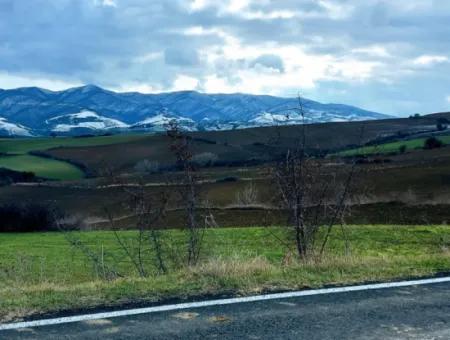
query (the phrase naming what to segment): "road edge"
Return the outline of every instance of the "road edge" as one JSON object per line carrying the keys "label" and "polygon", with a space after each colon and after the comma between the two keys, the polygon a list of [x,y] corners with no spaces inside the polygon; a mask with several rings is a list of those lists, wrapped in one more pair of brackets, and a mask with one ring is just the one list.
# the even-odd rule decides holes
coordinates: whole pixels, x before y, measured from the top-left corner
{"label": "road edge", "polygon": [[433,278],[392,282],[368,284],[306,290],[241,297],[190,302],[149,307],[130,309],[79,315],[22,322],[0,324],[0,331],[34,327],[46,326],[92,320],[104,319],[168,311],[173,311],[194,308],[252,302],[308,296],[361,291],[402,287],[450,282],[450,276]]}

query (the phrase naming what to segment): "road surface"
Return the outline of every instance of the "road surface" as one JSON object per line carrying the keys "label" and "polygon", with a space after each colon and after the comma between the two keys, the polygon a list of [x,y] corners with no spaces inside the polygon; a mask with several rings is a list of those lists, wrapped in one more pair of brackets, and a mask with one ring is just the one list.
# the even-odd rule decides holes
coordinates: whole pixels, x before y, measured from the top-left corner
{"label": "road surface", "polygon": [[0,339],[450,339],[450,282],[424,285],[321,295],[197,308],[96,320],[13,330],[0,331]]}

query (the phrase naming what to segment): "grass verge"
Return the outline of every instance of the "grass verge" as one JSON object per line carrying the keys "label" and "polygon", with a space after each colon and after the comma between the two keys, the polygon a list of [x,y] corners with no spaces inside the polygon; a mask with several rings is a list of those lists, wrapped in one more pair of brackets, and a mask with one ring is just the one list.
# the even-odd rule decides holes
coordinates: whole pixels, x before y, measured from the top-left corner
{"label": "grass verge", "polygon": [[[131,303],[152,303],[176,298],[181,299],[219,294],[242,295],[271,291],[288,290],[322,286],[326,284],[346,284],[369,281],[379,281],[431,275],[450,270],[450,226],[349,226],[347,232],[351,247],[346,252],[344,238],[336,228],[326,256],[319,262],[300,263],[294,259],[286,260],[286,248],[277,240],[285,235],[281,228],[233,228],[208,230],[205,239],[203,258],[196,267],[175,267],[166,275],[152,275],[147,278],[139,278],[121,254],[111,232],[90,232],[80,233],[80,237],[93,250],[122,259],[116,263],[122,272],[127,274],[125,278],[112,281],[100,280],[96,272],[82,254],[69,247],[61,233],[12,234],[0,234],[0,321],[16,320],[31,314],[119,305]],[[174,248],[182,252],[182,235],[180,231],[169,230],[164,232]],[[120,234],[131,243],[135,235],[131,230]]]}

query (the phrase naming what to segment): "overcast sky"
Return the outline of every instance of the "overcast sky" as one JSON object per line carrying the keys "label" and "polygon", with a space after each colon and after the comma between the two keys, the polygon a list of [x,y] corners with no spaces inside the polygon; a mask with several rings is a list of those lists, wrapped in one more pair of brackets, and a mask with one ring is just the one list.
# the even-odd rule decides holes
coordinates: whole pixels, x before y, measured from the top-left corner
{"label": "overcast sky", "polygon": [[450,110],[450,0],[410,0],[406,1],[350,0],[124,0],[0,0],[0,88],[12,88],[24,86],[40,86],[55,90],[91,83],[113,90],[151,92],[190,90],[215,93],[239,92],[293,96],[300,92],[306,97],[320,101],[351,104],[375,111],[403,115],[418,112],[423,113]]}

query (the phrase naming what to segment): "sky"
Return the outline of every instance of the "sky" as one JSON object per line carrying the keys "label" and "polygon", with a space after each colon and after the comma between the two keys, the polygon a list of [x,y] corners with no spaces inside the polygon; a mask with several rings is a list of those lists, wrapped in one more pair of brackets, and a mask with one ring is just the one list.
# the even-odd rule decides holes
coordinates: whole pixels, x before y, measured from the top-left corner
{"label": "sky", "polygon": [[184,90],[194,90],[210,93],[235,93],[267,94],[288,97],[298,95],[323,102],[344,103],[383,113],[402,115],[450,110],[450,0],[381,1],[377,0],[101,0],[0,0],[0,88],[6,89],[27,86],[36,86],[57,90],[85,84],[93,84],[116,91],[137,91],[147,93]]}

